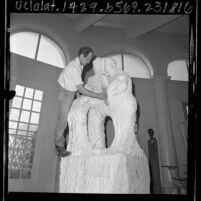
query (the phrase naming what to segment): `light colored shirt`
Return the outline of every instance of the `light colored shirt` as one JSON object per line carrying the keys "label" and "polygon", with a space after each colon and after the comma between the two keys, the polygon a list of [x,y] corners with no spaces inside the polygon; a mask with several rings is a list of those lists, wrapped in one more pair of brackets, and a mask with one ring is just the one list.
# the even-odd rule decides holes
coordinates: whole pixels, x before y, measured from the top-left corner
{"label": "light colored shirt", "polygon": [[71,91],[76,92],[78,90],[77,85],[83,84],[82,78],[81,75],[83,70],[83,66],[81,65],[78,57],[77,57],[69,63],[64,69],[60,75],[58,79],[58,83],[59,83],[61,87],[68,91]]}

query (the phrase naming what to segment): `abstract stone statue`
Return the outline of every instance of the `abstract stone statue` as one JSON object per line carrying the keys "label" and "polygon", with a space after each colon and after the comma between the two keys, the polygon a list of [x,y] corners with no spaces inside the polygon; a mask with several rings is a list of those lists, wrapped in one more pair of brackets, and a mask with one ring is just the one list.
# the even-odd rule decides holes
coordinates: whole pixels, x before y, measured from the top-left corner
{"label": "abstract stone statue", "polygon": [[[88,83],[85,87],[95,92],[100,92],[107,89],[108,99],[106,104],[103,100],[82,96],[75,100],[68,115],[69,133],[69,140],[67,148],[72,154],[68,157],[62,158],[60,165],[60,177],[59,192],[64,193],[120,193],[127,194],[131,193],[135,194],[140,193],[146,194],[150,193],[150,181],[148,161],[145,154],[139,145],[136,138],[134,128],[136,121],[136,111],[137,105],[136,100],[132,94],[132,89],[131,80],[127,73],[117,69],[116,64],[111,58],[96,58],[93,63],[93,66],[95,74],[88,79]],[[115,134],[114,139],[110,147],[106,148],[105,144],[104,123],[106,116],[111,116],[114,126]]]}

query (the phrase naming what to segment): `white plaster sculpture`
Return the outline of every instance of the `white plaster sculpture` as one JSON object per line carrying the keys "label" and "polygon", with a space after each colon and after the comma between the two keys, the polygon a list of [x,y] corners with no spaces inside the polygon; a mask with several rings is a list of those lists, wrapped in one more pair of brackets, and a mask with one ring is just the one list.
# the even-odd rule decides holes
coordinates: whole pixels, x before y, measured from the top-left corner
{"label": "white plaster sculpture", "polygon": [[[140,147],[137,141],[134,130],[136,119],[136,109],[137,107],[136,100],[132,94],[132,86],[130,77],[124,72],[117,69],[116,64],[111,58],[96,58],[93,64],[95,75],[90,77],[86,87],[96,92],[100,92],[106,88],[108,96],[108,104],[101,100],[82,96],[74,101],[68,116],[69,132],[69,140],[67,150],[72,152],[72,155],[61,159],[60,170],[60,185],[59,192],[64,193],[113,193],[117,194],[122,193],[126,194],[130,193],[137,194],[141,193],[146,194],[150,193],[150,180],[148,163],[146,155]],[[105,148],[104,123],[105,116],[110,116],[113,121],[115,133],[114,140],[109,148]]]}

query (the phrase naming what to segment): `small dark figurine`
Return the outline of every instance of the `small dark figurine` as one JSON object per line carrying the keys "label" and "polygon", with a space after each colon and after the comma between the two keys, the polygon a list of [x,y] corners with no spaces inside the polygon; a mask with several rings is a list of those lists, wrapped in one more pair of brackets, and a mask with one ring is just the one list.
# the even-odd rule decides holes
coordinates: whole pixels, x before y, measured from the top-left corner
{"label": "small dark figurine", "polygon": [[155,194],[159,194],[161,193],[161,189],[160,172],[159,159],[158,152],[157,141],[155,137],[153,137],[154,135],[154,130],[151,128],[150,128],[147,130],[150,138],[148,141],[149,159],[150,170],[151,182],[151,193]]}
{"label": "small dark figurine", "polygon": [[148,129],[148,133],[150,137],[150,141],[156,140],[154,139],[156,138],[152,136],[154,136],[154,130],[150,128]]}

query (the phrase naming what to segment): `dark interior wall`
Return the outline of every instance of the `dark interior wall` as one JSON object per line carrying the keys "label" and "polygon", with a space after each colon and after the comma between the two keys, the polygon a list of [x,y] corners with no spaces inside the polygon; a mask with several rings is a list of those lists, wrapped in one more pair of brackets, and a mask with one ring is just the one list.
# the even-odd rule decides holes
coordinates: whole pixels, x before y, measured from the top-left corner
{"label": "dark interior wall", "polygon": [[61,74],[62,69],[46,64],[42,62],[35,61],[26,57],[20,56],[16,54],[11,54],[11,80],[13,76],[19,78],[17,79],[21,79],[41,84],[58,88],[59,86],[57,83],[57,79],[58,79],[60,72]]}
{"label": "dark interior wall", "polygon": [[170,112],[172,125],[173,134],[176,150],[180,177],[186,177],[185,173],[186,171],[185,167],[187,164],[187,149],[185,145],[185,134],[183,128],[183,127],[185,120],[185,116],[184,112],[183,102],[188,102],[188,83],[186,82],[173,81],[169,82],[167,87],[169,103]]}
{"label": "dark interior wall", "polygon": [[158,133],[156,118],[156,108],[154,100],[154,89],[152,83],[152,81],[147,79],[141,79],[133,78],[133,80],[135,91],[135,96],[138,103],[139,117],[139,123],[138,121],[139,127],[139,131],[138,135],[139,137],[140,143],[147,156],[148,156],[148,146],[147,141],[148,143],[149,137],[147,131],[148,128],[153,128],[155,132],[156,137],[157,139]]}

